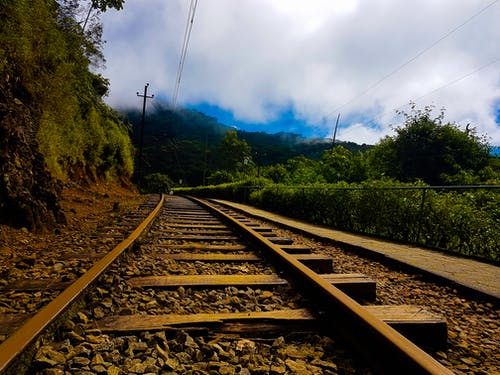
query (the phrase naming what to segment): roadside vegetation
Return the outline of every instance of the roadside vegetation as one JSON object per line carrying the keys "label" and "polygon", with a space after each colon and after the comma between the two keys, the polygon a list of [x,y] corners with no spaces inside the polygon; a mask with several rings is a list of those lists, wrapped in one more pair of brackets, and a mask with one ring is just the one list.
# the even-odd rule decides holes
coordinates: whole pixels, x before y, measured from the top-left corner
{"label": "roadside vegetation", "polygon": [[108,92],[108,81],[92,69],[103,63],[101,32],[102,27],[95,13],[111,7],[120,9],[124,0],[93,0],[91,10],[85,3],[75,0],[4,0],[0,8],[0,114],[0,223],[43,230],[65,221],[58,202],[62,183],[72,182],[90,184],[100,181],[119,181],[126,184],[133,172],[133,148],[129,135],[129,130],[120,115],[104,104],[103,98]]}
{"label": "roadside vegetation", "polygon": [[[215,173],[207,178],[223,184],[175,189],[180,193],[246,202],[271,211],[343,230],[373,235],[407,243],[414,243],[497,261],[500,257],[500,163],[499,157],[490,155],[490,147],[484,137],[478,136],[472,128],[460,129],[457,125],[444,122],[444,113],[432,118],[432,108],[414,109],[405,116],[404,124],[395,129],[395,135],[384,139],[368,151],[353,153],[342,146],[333,147],[323,152],[318,161],[301,156],[292,158],[285,163],[268,166],[257,169],[250,161],[243,162],[252,155],[249,150],[230,161],[233,167]],[[240,142],[231,135],[224,141]]]}

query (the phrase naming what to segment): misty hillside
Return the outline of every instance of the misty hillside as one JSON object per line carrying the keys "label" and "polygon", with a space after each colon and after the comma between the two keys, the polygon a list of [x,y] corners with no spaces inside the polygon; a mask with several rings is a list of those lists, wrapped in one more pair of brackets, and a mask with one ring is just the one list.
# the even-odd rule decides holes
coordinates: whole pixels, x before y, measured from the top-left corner
{"label": "misty hillside", "polygon": [[[144,144],[144,168],[143,175],[157,172],[169,175],[176,182],[182,179],[184,184],[195,185],[202,184],[203,176],[220,169],[215,153],[216,149],[227,132],[235,128],[220,123],[214,118],[194,110],[182,109],[173,110],[166,107],[157,106],[147,114],[145,119]],[[278,163],[284,163],[291,158],[301,155],[313,159],[318,159],[324,151],[332,147],[331,141],[320,139],[308,139],[297,134],[280,132],[275,134],[237,130],[238,138],[247,142],[251,148],[253,161],[258,165],[270,165]],[[139,146],[141,111],[125,110],[122,112],[132,124],[133,133],[132,138],[135,145]],[[350,142],[340,142],[345,147],[353,152],[369,149],[369,145],[360,145]]]}

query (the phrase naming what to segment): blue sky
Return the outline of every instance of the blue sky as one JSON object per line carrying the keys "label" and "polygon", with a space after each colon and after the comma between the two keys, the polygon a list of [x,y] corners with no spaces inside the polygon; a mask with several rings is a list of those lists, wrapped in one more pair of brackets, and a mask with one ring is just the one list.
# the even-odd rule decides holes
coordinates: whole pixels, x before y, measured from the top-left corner
{"label": "blue sky", "polygon": [[241,121],[236,118],[232,112],[223,109],[217,106],[211,105],[207,103],[201,103],[187,107],[193,109],[215,118],[221,123],[230,126],[234,126],[238,129],[254,132],[263,132],[272,133],[285,132],[299,134],[309,138],[321,138],[332,137],[333,133],[322,127],[312,126],[304,120],[295,117],[295,113],[292,108],[282,109],[276,119],[263,123],[256,123]]}
{"label": "blue sky", "polygon": [[[394,114],[396,109],[408,110],[408,103],[414,101],[419,109],[429,105],[446,109],[446,120],[464,127],[470,123],[493,144],[500,145],[500,52],[498,48],[500,37],[500,0],[370,0],[199,0],[179,92],[178,105],[197,109],[217,118],[220,122],[246,130],[272,132],[287,131],[314,137],[331,137],[337,113],[341,113],[338,139],[374,145],[381,137],[392,133],[392,127],[402,120]],[[122,11],[109,10],[101,16],[104,28],[106,66],[101,73],[110,79],[111,87],[108,103],[115,107],[142,107],[135,94],[149,81],[151,92],[165,98],[172,96],[190,0],[127,0]]]}

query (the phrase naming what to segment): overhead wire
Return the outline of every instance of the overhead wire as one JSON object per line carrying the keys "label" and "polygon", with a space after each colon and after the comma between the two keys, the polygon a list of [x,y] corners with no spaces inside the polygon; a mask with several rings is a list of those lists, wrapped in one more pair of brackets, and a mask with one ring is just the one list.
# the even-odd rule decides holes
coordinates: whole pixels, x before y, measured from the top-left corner
{"label": "overhead wire", "polygon": [[494,0],[458,25],[446,33],[441,37],[422,50],[405,62],[369,86],[361,92],[342,104],[336,107],[330,112],[324,118],[328,118],[347,105],[359,99],[378,86],[384,81],[392,76],[427,52],[471,21],[482,13],[489,8],[498,2],[500,0]]}
{"label": "overhead wire", "polygon": [[476,68],[470,72],[443,85],[419,97],[415,99],[415,101],[419,100],[440,90],[444,88],[448,87],[482,70],[500,61],[500,57],[497,58],[481,66]]}
{"label": "overhead wire", "polygon": [[198,0],[191,0],[189,8],[183,40],[181,48],[179,63],[172,98],[172,106],[175,107],[177,102],[181,82],[182,78],[182,74],[189,45],[191,33],[193,27],[195,14]]}
{"label": "overhead wire", "polygon": [[[483,70],[500,61],[500,57],[497,57],[489,62],[480,66],[475,68],[467,73],[456,78],[418,97],[412,100],[413,103],[423,98],[433,94],[438,91],[455,84],[482,70]],[[391,111],[390,111],[386,111],[371,119],[364,123],[367,125],[370,124],[375,124]],[[395,111],[400,110],[410,104],[405,104],[396,108]]]}

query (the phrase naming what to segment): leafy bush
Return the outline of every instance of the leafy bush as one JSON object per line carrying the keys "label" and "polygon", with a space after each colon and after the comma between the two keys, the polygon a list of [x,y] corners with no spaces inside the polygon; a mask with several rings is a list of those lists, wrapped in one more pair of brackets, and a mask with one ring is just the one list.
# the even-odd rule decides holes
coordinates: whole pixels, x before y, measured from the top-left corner
{"label": "leafy bush", "polygon": [[133,158],[134,150],[129,136],[127,127],[121,121],[118,116],[108,109],[104,108],[90,108],[86,118],[82,118],[77,108],[72,118],[61,119],[58,113],[47,111],[42,117],[39,130],[37,135],[40,149],[44,156],[47,164],[52,173],[61,180],[72,179],[78,179],[81,174],[96,178],[112,179],[116,177],[129,178],[133,172]]}
{"label": "leafy bush", "polygon": [[144,177],[143,182],[140,190],[144,193],[169,193],[173,185],[173,181],[167,175],[159,173],[154,173],[148,175]]}
{"label": "leafy bush", "polygon": [[[62,180],[85,178],[129,178],[133,169],[133,151],[126,126],[117,114],[104,104],[102,98],[107,92],[108,80],[91,72],[88,67],[102,59],[100,25],[83,31],[74,14],[78,2],[31,0],[5,0],[0,8],[1,23],[0,28],[0,78],[2,82],[2,102],[14,101],[11,112],[19,124],[23,123],[20,108],[28,108],[32,119],[31,128],[25,130],[29,136],[35,138],[50,172],[56,177]],[[121,0],[115,0],[108,6],[116,7]],[[100,0],[101,5],[109,2]]]}
{"label": "leafy bush", "polygon": [[349,184],[344,182],[336,184],[319,184],[304,186],[290,186],[282,184],[274,184],[265,179],[259,179],[212,186],[175,190],[181,193],[250,203],[261,208],[318,224],[334,227],[338,229],[368,234],[408,243],[416,243],[494,260],[500,260],[498,244],[500,243],[500,190],[491,190],[437,191],[421,184],[400,183],[390,180],[368,181],[358,184]]}
{"label": "leafy bush", "polygon": [[498,245],[500,241],[500,199],[498,191],[480,191],[454,192],[439,193],[429,191],[425,211],[425,215],[422,221],[422,228],[420,241],[428,245],[444,248],[464,254],[478,256],[495,260],[500,260],[500,255]]}
{"label": "leafy bush", "polygon": [[500,260],[498,245],[500,241],[500,190],[484,190],[463,192],[424,190],[414,184],[404,184],[391,181],[370,181],[355,186],[344,183],[332,185],[316,185],[312,187],[292,187],[280,185],[269,185],[252,193],[250,199],[251,203],[266,209],[313,222],[345,230],[364,233],[404,242],[417,243],[495,260]]}
{"label": "leafy bush", "polygon": [[248,202],[252,191],[259,189],[271,183],[268,179],[260,177],[261,178],[256,178],[241,180],[237,182],[215,185],[201,186],[195,187],[175,188],[174,191],[179,194],[191,195],[200,197],[213,198],[244,202]]}

